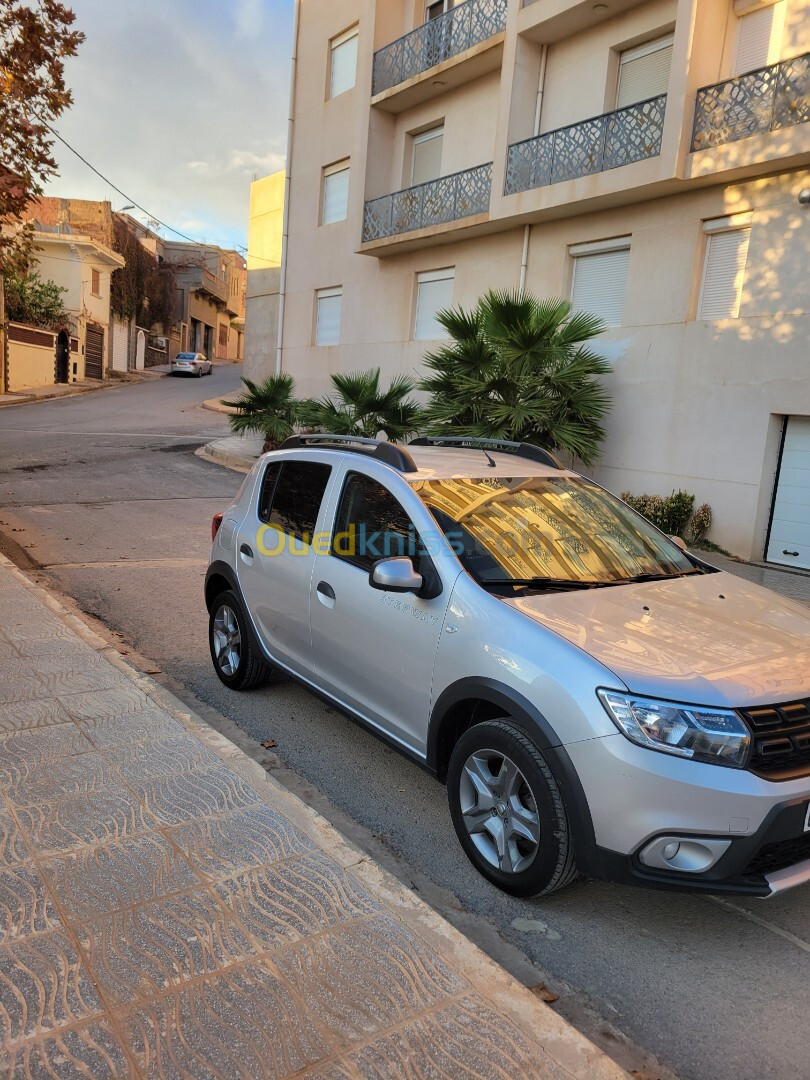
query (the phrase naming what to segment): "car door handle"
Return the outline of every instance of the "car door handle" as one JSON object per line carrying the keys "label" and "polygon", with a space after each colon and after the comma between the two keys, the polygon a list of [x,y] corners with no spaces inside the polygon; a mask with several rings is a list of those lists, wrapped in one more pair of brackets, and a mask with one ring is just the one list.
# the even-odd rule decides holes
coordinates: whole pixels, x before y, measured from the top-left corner
{"label": "car door handle", "polygon": [[320,595],[333,601],[336,599],[336,595],[332,586],[327,583],[322,581],[317,585],[317,591]]}
{"label": "car door handle", "polygon": [[249,545],[243,543],[240,548],[240,553],[245,556],[249,558],[253,558],[254,556],[253,550],[251,549]]}
{"label": "car door handle", "polygon": [[794,557],[798,557],[800,553],[796,551],[783,550],[783,555]]}

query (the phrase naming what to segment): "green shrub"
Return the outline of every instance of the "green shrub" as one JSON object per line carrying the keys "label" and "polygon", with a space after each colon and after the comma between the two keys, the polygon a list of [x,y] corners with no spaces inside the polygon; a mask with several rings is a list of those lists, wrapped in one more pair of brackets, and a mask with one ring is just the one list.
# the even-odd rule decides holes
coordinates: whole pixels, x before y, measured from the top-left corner
{"label": "green shrub", "polygon": [[712,510],[709,504],[703,503],[695,512],[692,518],[690,529],[690,539],[692,543],[696,543],[704,539],[708,533],[711,527],[713,518]]}
{"label": "green shrub", "polygon": [[[667,497],[648,495],[635,496],[628,492],[621,494],[622,500],[649,520],[656,526],[668,535],[683,536],[694,509],[695,496],[680,490]],[[711,510],[707,507],[709,514],[709,525],[711,522]]]}

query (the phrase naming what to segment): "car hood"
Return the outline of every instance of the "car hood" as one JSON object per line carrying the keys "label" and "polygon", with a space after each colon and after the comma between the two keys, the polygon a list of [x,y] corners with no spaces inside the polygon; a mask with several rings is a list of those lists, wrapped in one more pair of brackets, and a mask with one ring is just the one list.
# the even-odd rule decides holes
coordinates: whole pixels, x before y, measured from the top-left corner
{"label": "car hood", "polygon": [[740,707],[810,697],[810,608],[724,572],[698,576],[572,592],[539,594],[504,601],[585,651],[614,673],[634,693],[717,707]]}

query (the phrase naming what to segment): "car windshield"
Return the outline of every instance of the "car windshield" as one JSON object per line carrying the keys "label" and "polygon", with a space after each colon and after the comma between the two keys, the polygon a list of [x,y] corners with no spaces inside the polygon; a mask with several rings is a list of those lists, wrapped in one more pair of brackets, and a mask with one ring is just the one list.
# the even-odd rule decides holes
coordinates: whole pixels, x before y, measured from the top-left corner
{"label": "car windshield", "polygon": [[561,587],[612,584],[699,572],[681,549],[621,501],[585,478],[565,477],[459,478],[418,482],[413,485],[450,542],[463,565],[480,583],[491,585],[505,585],[555,583]]}

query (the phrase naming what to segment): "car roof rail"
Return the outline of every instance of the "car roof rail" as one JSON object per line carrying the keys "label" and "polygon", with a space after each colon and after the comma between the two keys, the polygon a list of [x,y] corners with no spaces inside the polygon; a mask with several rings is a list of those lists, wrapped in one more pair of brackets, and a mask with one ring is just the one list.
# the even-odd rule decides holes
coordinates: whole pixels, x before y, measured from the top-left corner
{"label": "car roof rail", "polygon": [[404,473],[418,472],[418,468],[412,457],[405,448],[388,441],[348,435],[319,434],[295,435],[288,438],[278,449],[283,450],[313,448],[321,447],[365,454]]}
{"label": "car roof rail", "polygon": [[508,440],[458,436],[440,436],[436,437],[420,437],[411,441],[408,446],[437,447],[451,447],[475,449],[484,448],[513,454],[518,457],[525,458],[558,470],[564,470],[565,466],[550,452],[536,445]]}

